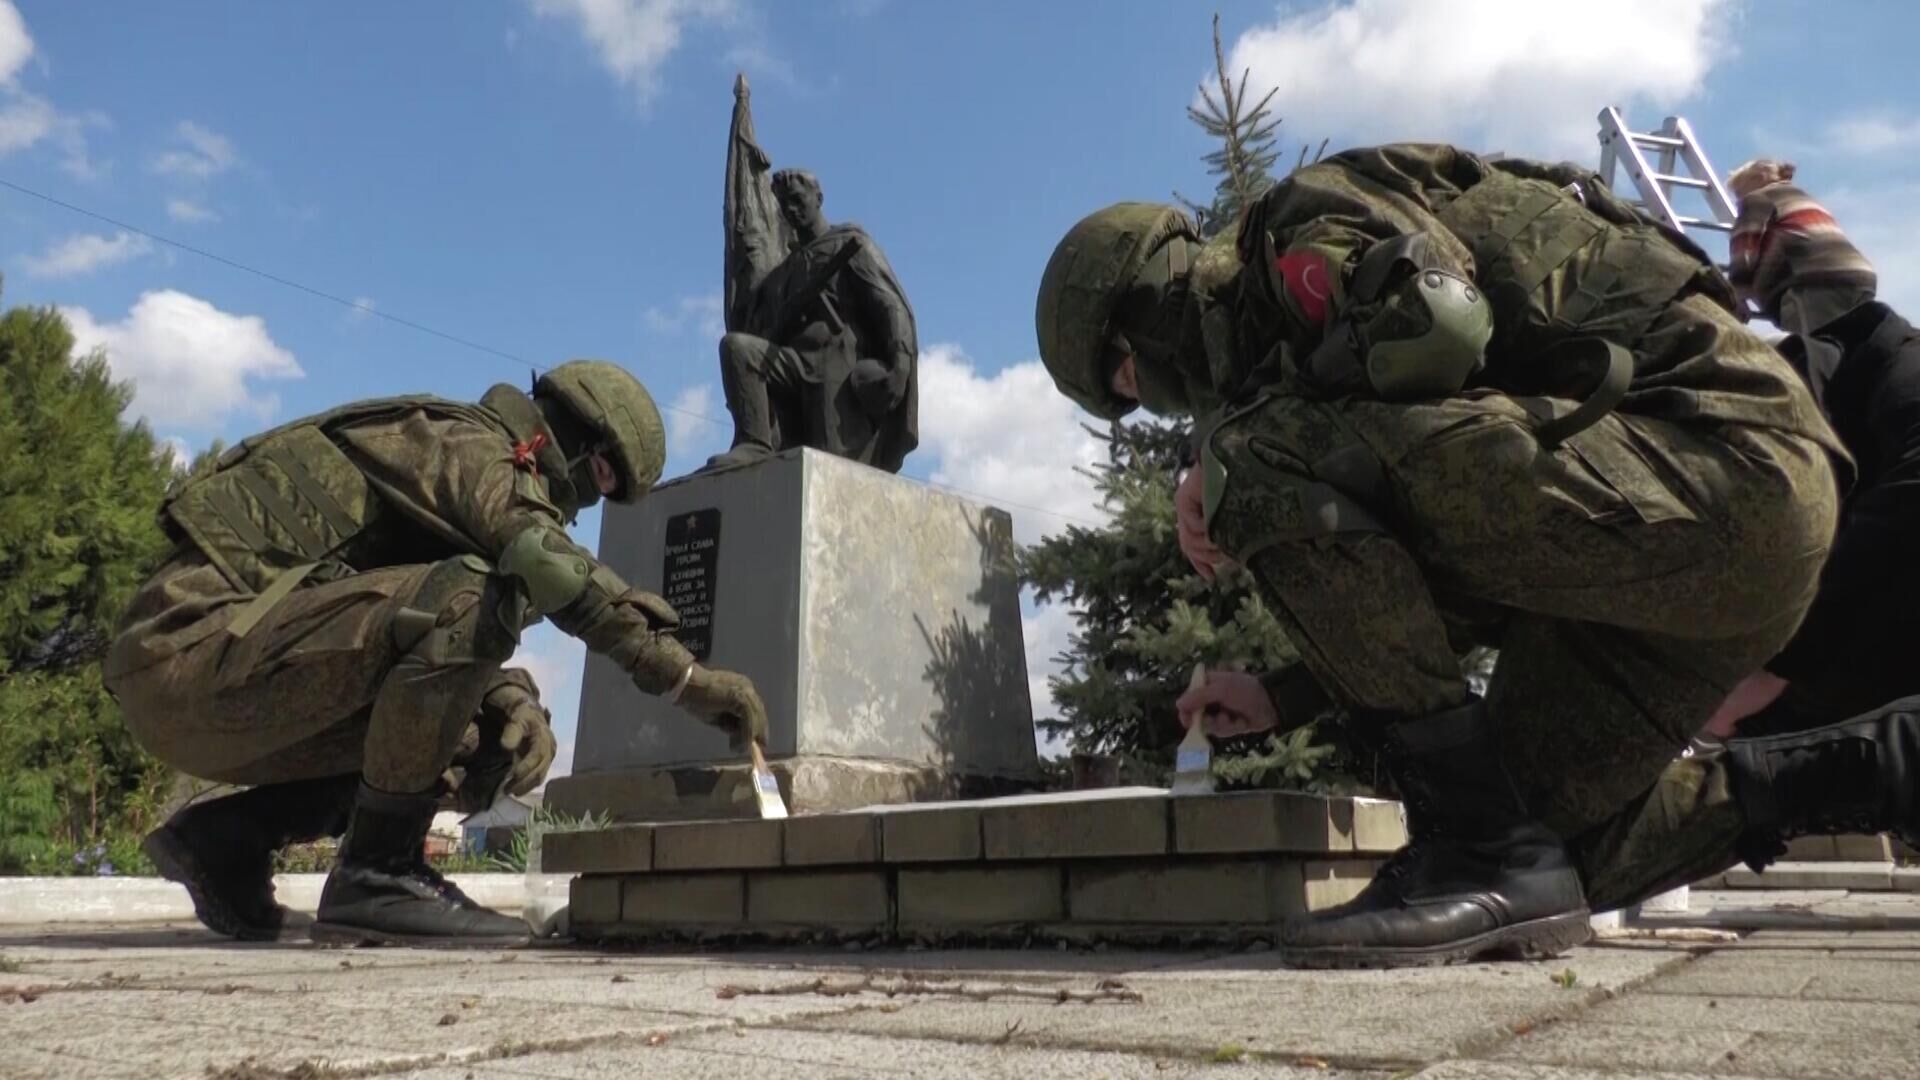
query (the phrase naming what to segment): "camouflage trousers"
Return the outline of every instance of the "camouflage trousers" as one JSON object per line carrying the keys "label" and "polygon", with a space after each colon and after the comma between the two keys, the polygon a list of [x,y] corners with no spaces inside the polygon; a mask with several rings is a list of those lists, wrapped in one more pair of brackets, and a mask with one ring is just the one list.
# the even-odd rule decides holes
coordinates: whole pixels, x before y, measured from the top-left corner
{"label": "camouflage trousers", "polygon": [[1502,650],[1486,703],[1505,764],[1534,814],[1568,838],[1596,904],[1638,895],[1729,855],[1742,823],[1717,762],[1676,758],[1728,690],[1786,644],[1811,602],[1835,526],[1837,497],[1832,469],[1818,444],[1786,433],[1730,426],[1694,427],[1616,413],[1555,447],[1542,446],[1533,431],[1565,403],[1482,392],[1431,403],[1319,402],[1274,395],[1225,418],[1209,439],[1208,531],[1215,543],[1249,570],[1318,681],[1341,704],[1359,713],[1415,718],[1468,700],[1458,657],[1475,643]]}
{"label": "camouflage trousers", "polygon": [[194,777],[257,786],[358,772],[375,788],[397,792],[458,788],[467,773],[503,774],[502,763],[487,760],[500,726],[517,703],[539,700],[537,688],[526,672],[502,667],[518,637],[495,618],[498,580],[465,560],[378,569],[296,588],[241,636],[228,630],[250,601],[194,551],[165,565],[136,597],[107,656],[104,674],[136,739],[160,760]]}

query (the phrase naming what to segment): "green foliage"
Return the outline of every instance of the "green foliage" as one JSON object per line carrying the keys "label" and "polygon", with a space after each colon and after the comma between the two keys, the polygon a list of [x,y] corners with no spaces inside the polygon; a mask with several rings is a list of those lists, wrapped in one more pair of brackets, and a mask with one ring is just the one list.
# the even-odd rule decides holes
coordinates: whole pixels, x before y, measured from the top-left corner
{"label": "green foliage", "polygon": [[98,662],[120,611],[166,549],[153,515],[174,472],[174,456],[142,425],[122,422],[131,387],[113,382],[103,354],[72,359],[73,338],[62,316],[50,309],[17,308],[0,317],[0,445],[9,449],[0,455],[0,873],[132,873],[150,869],[137,851],[137,833],[150,825],[166,781],[166,772],[132,741],[100,679]]}
{"label": "green foliage", "polygon": [[[1219,141],[1219,148],[1203,156],[1211,174],[1219,178],[1212,201],[1204,205],[1175,194],[1194,216],[1203,236],[1211,238],[1235,222],[1248,205],[1259,199],[1275,181],[1274,168],[1278,161],[1277,130],[1282,118],[1270,115],[1270,103],[1277,89],[1269,90],[1250,110],[1247,106],[1248,80],[1244,70],[1237,84],[1227,72],[1217,13],[1213,16],[1213,41],[1217,87],[1198,86],[1205,108],[1188,107],[1188,117],[1211,138]],[[1308,161],[1308,149],[1303,144],[1295,168]],[[1327,145],[1324,140],[1312,158],[1317,161]]]}
{"label": "green foliage", "polygon": [[[1101,436],[1108,444],[1108,461],[1091,473],[1110,515],[1110,524],[1098,529],[1075,526],[1020,553],[1020,573],[1042,603],[1066,603],[1075,610],[1076,627],[1051,686],[1063,714],[1037,722],[1048,735],[1066,738],[1073,750],[1115,755],[1135,765],[1132,774],[1164,779],[1182,731],[1173,706],[1197,662],[1217,670],[1274,671],[1298,660],[1278,621],[1251,590],[1251,578],[1236,570],[1210,585],[1194,573],[1177,546],[1173,500],[1176,474],[1188,438],[1184,428],[1156,423],[1114,424]],[[1279,748],[1258,749],[1265,739],[1242,739],[1224,745],[1215,759],[1223,778],[1244,786],[1311,787],[1331,751],[1310,745],[1310,730],[1278,740]],[[1246,763],[1229,765],[1222,761],[1242,747],[1256,752]]]}

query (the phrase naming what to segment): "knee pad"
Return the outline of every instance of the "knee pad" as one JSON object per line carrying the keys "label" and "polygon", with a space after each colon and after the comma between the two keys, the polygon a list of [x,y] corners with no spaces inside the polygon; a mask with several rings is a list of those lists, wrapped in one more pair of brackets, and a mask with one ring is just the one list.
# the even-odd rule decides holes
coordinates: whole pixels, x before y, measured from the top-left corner
{"label": "knee pad", "polygon": [[517,648],[525,600],[509,582],[494,573],[483,560],[469,556],[436,563],[393,621],[394,641],[403,655],[433,666],[505,663]]}

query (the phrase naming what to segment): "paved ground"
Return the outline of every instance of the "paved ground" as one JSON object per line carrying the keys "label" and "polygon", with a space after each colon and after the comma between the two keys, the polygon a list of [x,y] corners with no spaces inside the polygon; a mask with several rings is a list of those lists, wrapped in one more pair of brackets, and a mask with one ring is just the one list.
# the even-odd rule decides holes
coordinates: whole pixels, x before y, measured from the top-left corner
{"label": "paved ground", "polygon": [[[368,1075],[432,1080],[618,1077],[1170,1077],[1465,1078],[1736,1077],[1920,1077],[1920,895],[1820,893],[1695,893],[1694,926],[1631,930],[1550,965],[1500,964],[1403,973],[1313,973],[1281,970],[1269,954],[1018,951],[898,952],[801,951],[603,954],[551,947],[508,954],[224,946],[193,927],[0,928],[0,1078],[104,1077],[324,1080]],[[1737,933],[1699,928],[1699,923],[1766,927]]]}

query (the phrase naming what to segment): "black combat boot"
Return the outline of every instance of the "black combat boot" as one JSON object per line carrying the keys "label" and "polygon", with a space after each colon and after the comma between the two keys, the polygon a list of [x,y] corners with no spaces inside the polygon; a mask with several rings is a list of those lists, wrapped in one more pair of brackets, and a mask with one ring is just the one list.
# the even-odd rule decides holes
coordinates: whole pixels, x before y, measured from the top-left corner
{"label": "black combat boot", "polygon": [[141,848],[165,878],[186,886],[200,922],[217,933],[247,941],[271,941],[303,936],[311,920],[275,902],[272,881],[273,855],[283,847],[345,832],[358,777],[350,775],[267,785],[183,808],[145,838]]}
{"label": "black combat boot", "polygon": [[1590,935],[1589,913],[1578,877],[1558,836],[1529,816],[1491,741],[1481,701],[1451,710],[1386,726],[1379,735],[1412,821],[1413,841],[1390,859],[1366,890],[1350,903],[1287,923],[1280,934],[1283,959],[1299,967],[1394,967],[1436,965],[1492,956],[1546,958],[1583,943]]}
{"label": "black combat boot", "polygon": [[1857,718],[1807,731],[1753,738],[1734,737],[1725,744],[1733,792],[1750,826],[1740,845],[1740,855],[1757,871],[1785,852],[1787,841],[1800,836],[1895,833],[1910,845],[1920,845],[1920,697],[1901,699]]}
{"label": "black combat boot", "polygon": [[310,937],[322,944],[402,944],[465,947],[512,946],[530,941],[529,929],[521,920],[502,915],[474,902],[425,862],[423,845],[437,807],[436,793],[392,794],[362,784],[355,800],[352,824],[323,890]]}

